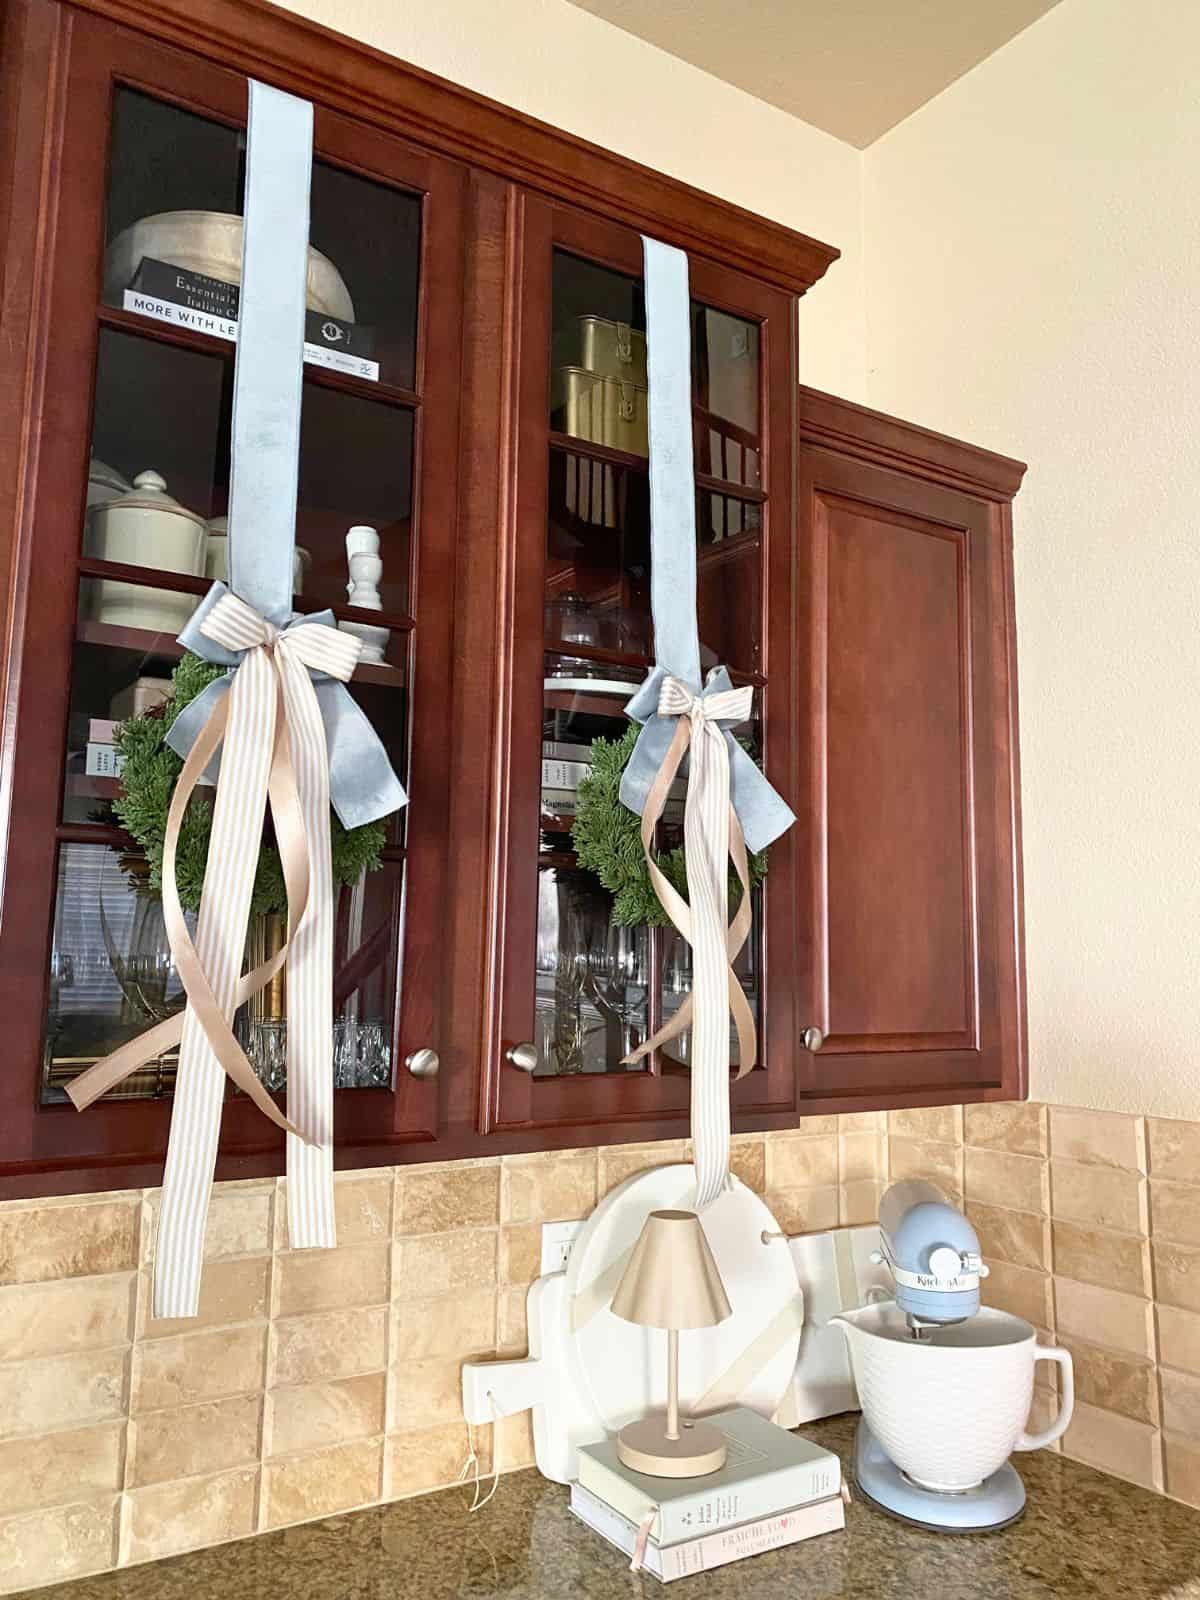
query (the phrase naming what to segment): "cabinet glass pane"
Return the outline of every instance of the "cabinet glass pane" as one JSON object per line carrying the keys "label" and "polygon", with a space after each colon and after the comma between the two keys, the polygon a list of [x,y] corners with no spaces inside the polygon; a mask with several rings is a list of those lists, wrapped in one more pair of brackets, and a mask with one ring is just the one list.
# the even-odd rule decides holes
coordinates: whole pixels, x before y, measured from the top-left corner
{"label": "cabinet glass pane", "polygon": [[[101,330],[83,547],[85,555],[203,578],[228,577],[227,520],[233,368],[231,356],[197,352],[137,335]],[[294,579],[298,610],[348,604],[347,530],[364,524],[378,531],[383,574],[373,588],[383,612],[404,615],[408,607],[412,533],[414,421],[412,411],[308,381],[303,394]],[[104,507],[132,489],[152,497],[171,496],[176,514],[116,515]],[[392,633],[370,637],[390,660],[398,642]]]}
{"label": "cabinet glass pane", "polygon": [[[61,846],[50,973],[42,1100],[63,1100],[64,1085],[95,1061],[182,1007],[184,997],[166,940],[160,897],[149,890],[144,859],[106,846],[71,843]],[[154,1097],[171,1091],[177,1053],[170,1051],[144,1067],[113,1095],[120,1098]]]}
{"label": "cabinet glass pane", "polygon": [[[166,319],[214,334],[211,315],[236,321],[236,297],[227,291],[240,283],[242,199],[245,151],[244,132],[122,86],[114,98],[103,295],[107,303],[161,318],[146,300],[171,307]],[[312,174],[307,340],[325,353],[321,361],[406,389],[414,387],[421,218],[421,199],[318,158]],[[361,366],[362,360],[379,365],[377,374]]]}
{"label": "cabinet glass pane", "polygon": [[752,674],[762,671],[761,638],[762,506],[703,491],[698,497],[697,520],[697,612],[703,672],[720,663],[739,673]]}
{"label": "cabinet glass pane", "polygon": [[538,875],[538,902],[535,1041],[540,1059],[534,1077],[644,1070],[644,1063],[625,1067],[621,1059],[647,1037],[647,1009],[651,940],[647,928],[624,929],[611,922],[611,898],[590,872],[544,865]]}
{"label": "cabinet glass pane", "polygon": [[644,474],[557,449],[550,457],[545,628],[546,643],[585,644],[634,656],[645,656],[650,646],[650,570],[648,480]]}
{"label": "cabinet glass pane", "polygon": [[760,487],[761,459],[759,408],[760,337],[758,325],[722,311],[692,302],[692,361],[695,414],[695,457],[697,471],[739,484]]}

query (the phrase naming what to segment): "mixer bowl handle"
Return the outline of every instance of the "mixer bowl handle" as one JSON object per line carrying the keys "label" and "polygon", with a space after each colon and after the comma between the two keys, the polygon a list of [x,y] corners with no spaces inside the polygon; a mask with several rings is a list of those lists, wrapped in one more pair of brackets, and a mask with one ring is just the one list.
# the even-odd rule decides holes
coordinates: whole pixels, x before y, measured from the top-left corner
{"label": "mixer bowl handle", "polygon": [[1058,1416],[1048,1429],[1036,1434],[1022,1433],[1013,1447],[1015,1451],[1030,1451],[1042,1448],[1054,1442],[1064,1434],[1072,1419],[1074,1407],[1074,1389],[1073,1362],[1070,1352],[1061,1348],[1035,1344],[1034,1351],[1035,1360],[1047,1360],[1057,1362],[1062,1369],[1062,1392]]}

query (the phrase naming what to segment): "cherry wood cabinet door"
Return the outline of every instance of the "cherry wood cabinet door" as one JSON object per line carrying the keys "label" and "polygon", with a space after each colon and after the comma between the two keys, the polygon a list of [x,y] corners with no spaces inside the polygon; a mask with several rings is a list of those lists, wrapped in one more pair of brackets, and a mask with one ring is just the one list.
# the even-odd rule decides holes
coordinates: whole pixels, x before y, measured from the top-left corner
{"label": "cherry wood cabinet door", "polygon": [[801,952],[802,1027],[813,1026],[825,1037],[818,1053],[801,1055],[805,1097],[846,1105],[897,1105],[1022,1096],[1025,1066],[1010,503],[1023,467],[802,389],[800,404],[798,606],[804,674],[801,753],[805,838]]}
{"label": "cherry wood cabinet door", "polygon": [[[473,568],[464,595],[477,692],[495,663],[490,693],[465,706],[475,771],[492,751],[491,869],[478,1125],[492,1148],[685,1135],[690,1088],[687,1038],[630,1068],[623,1058],[668,1016],[690,987],[689,952],[671,929],[618,927],[611,897],[576,861],[571,832],[579,780],[588,770],[593,738],[620,739],[630,726],[622,708],[653,660],[646,418],[646,343],[641,241],[637,233],[514,189],[490,201],[497,220],[502,212],[512,297],[505,327],[488,346],[509,347],[508,365],[487,411],[504,429],[501,540],[491,559],[472,531],[465,556]],[[698,610],[703,665],[722,662],[756,691],[753,719],[742,731],[775,785],[794,803],[797,703],[791,603],[796,317],[790,298],[694,256],[690,259],[698,540]],[[760,1020],[759,1066],[732,1089],[737,1126],[759,1126],[794,1115],[795,848],[787,837],[772,848],[766,885],[755,893],[755,929],[737,970]],[[481,361],[481,381],[498,384],[495,359]],[[681,832],[682,808],[666,822]]]}
{"label": "cherry wood cabinet door", "polygon": [[[181,571],[153,542],[117,566],[97,544],[86,505],[151,468],[210,531],[226,508],[234,345],[205,314],[163,321],[134,292],[142,280],[114,264],[129,226],[151,213],[240,210],[247,90],[242,75],[92,16],[33,2],[24,8],[28,42],[19,112],[33,127],[38,73],[46,111],[37,177],[20,167],[10,207],[13,238],[37,240],[29,271],[39,297],[21,399],[25,416],[10,562],[12,607],[4,734],[7,868],[0,936],[0,999],[6,1019],[6,1065],[0,1086],[0,1195],[156,1182],[162,1170],[174,1063],[161,1058],[123,1098],[107,1098],[80,1116],[63,1100],[66,1080],[182,1001],[138,854],[112,810],[118,780],[95,772],[85,749],[125,714],[135,685],[167,676],[181,652],[173,637],[213,573]],[[444,720],[452,640],[465,168],[316,105],[311,237],[340,285],[338,301],[317,308],[352,332],[363,361],[305,365],[297,532],[296,609],[332,607],[340,620],[386,628],[384,658],[357,673],[350,691],[375,726],[408,790],[411,806],[388,823],[382,870],[341,889],[335,933],[335,1051],[340,1048],[335,1134],[340,1165],[384,1163],[439,1136],[440,1080],[405,1070],[410,1053],[440,1046],[448,759]],[[228,1098],[218,1175],[231,1177],[282,1169],[282,1139],[242,1097]],[[345,531],[358,523],[378,528],[383,560],[379,612],[347,604]],[[278,1087],[282,1008],[244,1019],[246,1046],[265,1080]]]}

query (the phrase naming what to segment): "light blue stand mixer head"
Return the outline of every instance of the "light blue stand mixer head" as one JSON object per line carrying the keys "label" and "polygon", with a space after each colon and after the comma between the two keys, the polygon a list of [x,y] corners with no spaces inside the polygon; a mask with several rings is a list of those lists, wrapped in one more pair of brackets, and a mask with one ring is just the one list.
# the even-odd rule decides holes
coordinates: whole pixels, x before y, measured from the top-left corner
{"label": "light blue stand mixer head", "polygon": [[[988,1270],[981,1260],[979,1240],[971,1224],[934,1185],[921,1180],[903,1180],[888,1187],[880,1206],[880,1249],[872,1259],[886,1264],[894,1277],[896,1307],[904,1313],[913,1342],[928,1346],[929,1360],[938,1361],[937,1330],[968,1321],[980,1310],[980,1282]],[[998,1528],[1020,1517],[1025,1503],[1024,1485],[1008,1461],[983,1481],[962,1492],[943,1492],[914,1483],[888,1456],[863,1417],[856,1438],[855,1477],[864,1497],[905,1521],[944,1531],[969,1532]],[[958,1426],[971,1426],[967,1417],[959,1416]]]}

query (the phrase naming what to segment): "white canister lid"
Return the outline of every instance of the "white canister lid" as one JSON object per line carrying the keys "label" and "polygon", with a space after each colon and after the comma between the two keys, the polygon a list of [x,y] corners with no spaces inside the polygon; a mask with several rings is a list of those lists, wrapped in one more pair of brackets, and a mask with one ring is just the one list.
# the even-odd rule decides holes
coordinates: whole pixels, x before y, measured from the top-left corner
{"label": "white canister lid", "polygon": [[183,506],[166,492],[166,482],[156,471],[149,469],[136,475],[132,489],[100,508],[100,514],[108,515],[117,510],[134,509],[148,509],[180,516],[202,527],[207,527],[206,519]]}

